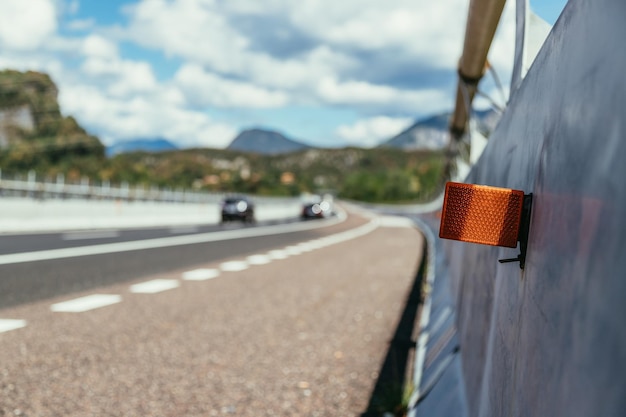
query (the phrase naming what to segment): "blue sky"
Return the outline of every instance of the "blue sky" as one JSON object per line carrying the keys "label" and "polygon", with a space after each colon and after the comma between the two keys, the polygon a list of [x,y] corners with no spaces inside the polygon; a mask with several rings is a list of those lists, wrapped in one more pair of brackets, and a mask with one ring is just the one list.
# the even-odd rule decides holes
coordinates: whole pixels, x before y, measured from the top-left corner
{"label": "blue sky", "polygon": [[[62,113],[74,116],[86,129],[107,144],[138,138],[166,138],[181,147],[226,147],[241,129],[260,127],[279,131],[294,139],[317,146],[373,146],[403,130],[417,119],[452,109],[456,79],[456,64],[461,53],[468,1],[360,0],[89,0],[1,0],[0,11],[0,69],[37,70],[49,73],[58,86]],[[504,82],[510,75],[514,45],[514,1],[508,1],[489,59]],[[558,18],[566,0],[534,0],[530,6],[551,25]],[[487,80],[483,86],[488,94],[499,97]]]}

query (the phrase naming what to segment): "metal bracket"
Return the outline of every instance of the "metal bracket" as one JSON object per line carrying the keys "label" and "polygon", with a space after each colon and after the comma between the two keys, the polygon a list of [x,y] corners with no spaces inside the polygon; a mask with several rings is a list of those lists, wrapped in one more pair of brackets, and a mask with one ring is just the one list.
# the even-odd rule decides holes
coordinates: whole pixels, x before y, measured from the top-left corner
{"label": "metal bracket", "polygon": [[520,254],[515,258],[500,259],[499,262],[501,263],[520,262],[520,269],[524,269],[527,250],[528,239],[532,206],[532,193],[524,195],[520,226],[518,236],[518,241],[520,244]]}

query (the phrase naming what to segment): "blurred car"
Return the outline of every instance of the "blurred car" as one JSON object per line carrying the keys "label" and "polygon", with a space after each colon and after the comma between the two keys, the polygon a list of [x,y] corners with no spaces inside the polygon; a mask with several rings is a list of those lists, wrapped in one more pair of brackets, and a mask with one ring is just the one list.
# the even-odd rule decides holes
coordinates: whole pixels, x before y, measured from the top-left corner
{"label": "blurred car", "polygon": [[232,221],[240,221],[250,223],[255,222],[254,204],[251,200],[245,197],[228,197],[223,200],[221,204],[221,222]]}
{"label": "blurred car", "polygon": [[330,202],[324,200],[319,202],[314,202],[304,203],[301,214],[301,218],[305,219],[324,218],[330,216],[332,213],[331,206]]}

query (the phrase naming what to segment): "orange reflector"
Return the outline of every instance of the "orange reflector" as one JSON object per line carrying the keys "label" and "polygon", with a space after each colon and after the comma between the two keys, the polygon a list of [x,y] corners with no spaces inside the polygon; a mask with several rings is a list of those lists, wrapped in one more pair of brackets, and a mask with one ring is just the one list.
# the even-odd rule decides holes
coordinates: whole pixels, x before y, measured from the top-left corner
{"label": "orange reflector", "polygon": [[516,248],[520,229],[524,197],[524,191],[487,186],[448,182],[446,187],[439,236],[443,238],[490,245]]}

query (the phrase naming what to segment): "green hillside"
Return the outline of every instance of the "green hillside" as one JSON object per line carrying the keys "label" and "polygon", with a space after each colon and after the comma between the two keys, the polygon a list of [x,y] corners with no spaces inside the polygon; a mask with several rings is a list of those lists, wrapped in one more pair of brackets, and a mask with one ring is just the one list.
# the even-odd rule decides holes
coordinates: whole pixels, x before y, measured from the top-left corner
{"label": "green hillside", "polygon": [[303,192],[315,192],[328,191],[337,193],[341,197],[365,201],[380,202],[427,200],[438,191],[443,177],[444,157],[443,153],[421,151],[409,152],[393,149],[374,149],[345,148],[341,149],[310,149],[288,154],[271,156],[216,149],[191,149],[158,153],[133,153],[121,154],[107,161],[106,167],[101,174],[112,182],[126,182],[138,184],[152,184],[212,191],[232,191],[263,195],[297,195]]}

